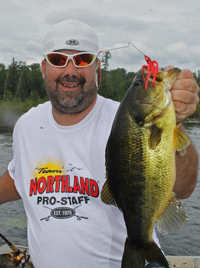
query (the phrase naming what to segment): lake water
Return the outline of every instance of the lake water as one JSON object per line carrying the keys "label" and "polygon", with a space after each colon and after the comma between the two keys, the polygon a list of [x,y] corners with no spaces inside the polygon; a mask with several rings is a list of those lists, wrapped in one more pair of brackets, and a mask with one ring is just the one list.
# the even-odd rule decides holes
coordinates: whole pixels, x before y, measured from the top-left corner
{"label": "lake water", "polygon": [[[176,232],[166,235],[162,235],[158,233],[158,235],[162,248],[167,255],[181,255],[200,256],[200,173],[199,171],[197,185],[192,195],[187,199],[181,201],[187,212],[189,217],[189,219],[185,226]],[[19,201],[11,202],[0,206],[0,233],[7,237],[7,239],[18,245],[22,245],[27,246],[27,240],[25,218],[26,218],[22,202],[20,199]],[[12,133],[0,130],[0,176],[6,171],[8,162],[12,159]],[[200,122],[190,121],[185,126],[189,135],[196,147],[200,156]],[[6,243],[0,239],[0,246]]]}

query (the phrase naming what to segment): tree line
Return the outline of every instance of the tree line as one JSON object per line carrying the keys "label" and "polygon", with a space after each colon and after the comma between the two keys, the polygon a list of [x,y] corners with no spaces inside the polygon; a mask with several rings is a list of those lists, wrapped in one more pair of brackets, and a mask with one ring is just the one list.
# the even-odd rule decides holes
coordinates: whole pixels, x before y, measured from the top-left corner
{"label": "tree line", "polygon": [[[16,61],[13,57],[11,64],[7,67],[2,63],[0,63],[0,105],[7,103],[11,103],[13,106],[18,105],[23,113],[24,112],[33,106],[37,105],[48,100],[46,93],[44,81],[42,77],[41,66],[38,62],[30,65],[26,65],[26,62],[20,61]],[[121,101],[132,82],[134,78],[138,72],[127,72],[124,68],[120,68],[113,70],[109,70],[109,61],[111,58],[110,52],[107,52],[104,56],[102,60],[101,75],[101,81],[100,88],[98,93],[106,98],[110,98],[114,100]],[[198,71],[199,75],[193,74],[199,86],[200,84],[200,74]],[[196,109],[199,110],[198,115],[200,114],[200,109]]]}
{"label": "tree line", "polygon": [[31,65],[26,65],[26,62],[21,61],[17,61],[13,58],[11,64],[7,68],[2,62],[0,65],[0,100],[6,102],[6,101],[21,100],[22,102],[29,98],[30,96],[35,94],[42,99],[46,97],[45,85],[42,77],[40,64],[36,63]]}

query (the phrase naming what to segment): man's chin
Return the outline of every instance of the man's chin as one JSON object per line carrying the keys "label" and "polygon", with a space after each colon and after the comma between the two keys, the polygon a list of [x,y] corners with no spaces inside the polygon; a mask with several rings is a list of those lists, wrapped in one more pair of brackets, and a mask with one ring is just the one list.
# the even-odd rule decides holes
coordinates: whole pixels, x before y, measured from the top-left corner
{"label": "man's chin", "polygon": [[79,100],[75,100],[71,101],[70,100],[66,101],[65,99],[65,101],[53,102],[52,103],[55,109],[61,113],[66,114],[76,114],[82,112],[84,109],[81,108],[82,104],[81,106],[82,101],[80,98]]}

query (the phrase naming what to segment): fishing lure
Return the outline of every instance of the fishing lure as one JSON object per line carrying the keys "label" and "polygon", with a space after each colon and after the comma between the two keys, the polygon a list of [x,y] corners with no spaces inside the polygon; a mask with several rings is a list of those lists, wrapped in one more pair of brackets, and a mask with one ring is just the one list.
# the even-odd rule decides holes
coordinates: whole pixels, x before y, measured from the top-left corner
{"label": "fishing lure", "polygon": [[[147,71],[148,73],[147,78],[145,84],[145,89],[147,89],[148,83],[150,77],[153,77],[152,82],[155,86],[156,88],[156,76],[159,70],[159,66],[157,61],[153,61],[146,55],[133,44],[130,42],[129,42],[123,46],[110,49],[109,50],[99,51],[99,55],[109,51],[118,49],[125,48],[129,47],[131,45],[135,48],[143,55],[144,55],[145,60],[147,63],[147,65],[143,65],[141,69],[143,71]],[[143,77],[143,78],[145,82],[145,78],[143,72],[142,73]]]}
{"label": "fishing lure", "polygon": [[[147,89],[149,78],[152,76],[153,77],[152,82],[152,84],[153,82],[156,88],[156,76],[159,70],[158,62],[156,61],[152,61],[148,56],[144,55],[144,57],[147,63],[147,65],[143,65],[141,69],[142,71],[146,71],[148,72],[147,77],[145,84],[145,89]],[[145,80],[143,72],[142,73],[144,80]]]}

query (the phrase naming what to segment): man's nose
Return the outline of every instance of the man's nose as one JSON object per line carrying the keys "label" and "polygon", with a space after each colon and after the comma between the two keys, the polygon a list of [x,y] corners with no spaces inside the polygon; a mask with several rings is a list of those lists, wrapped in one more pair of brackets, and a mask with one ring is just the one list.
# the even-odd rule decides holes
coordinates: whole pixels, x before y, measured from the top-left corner
{"label": "man's nose", "polygon": [[74,76],[78,76],[78,68],[75,66],[74,65],[71,59],[69,59],[69,60],[66,67],[63,68],[64,75],[67,76],[65,75]]}

